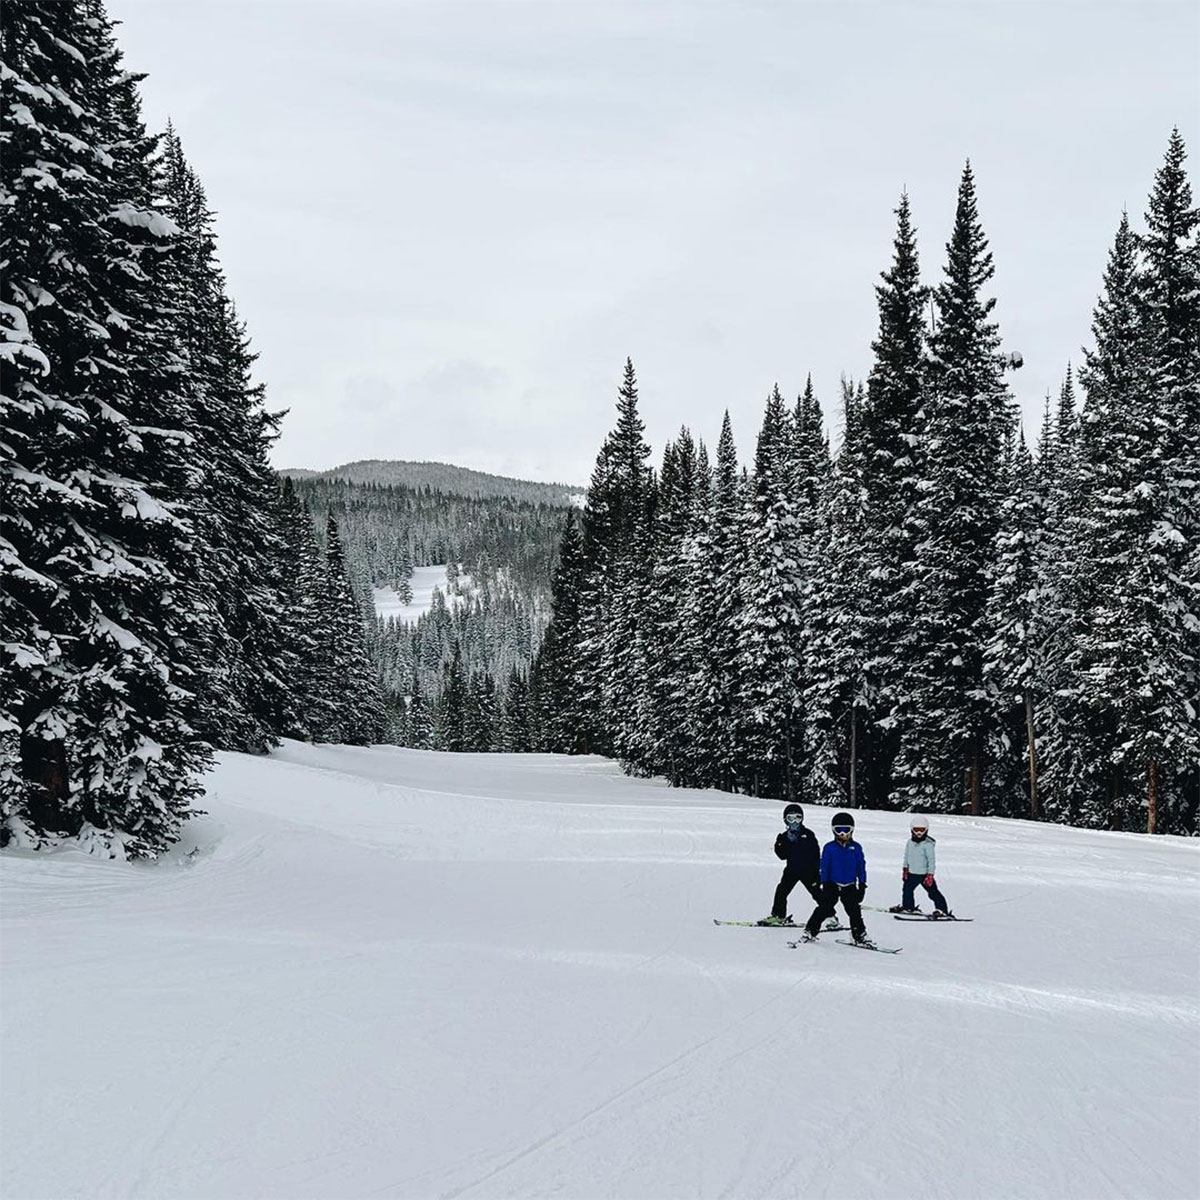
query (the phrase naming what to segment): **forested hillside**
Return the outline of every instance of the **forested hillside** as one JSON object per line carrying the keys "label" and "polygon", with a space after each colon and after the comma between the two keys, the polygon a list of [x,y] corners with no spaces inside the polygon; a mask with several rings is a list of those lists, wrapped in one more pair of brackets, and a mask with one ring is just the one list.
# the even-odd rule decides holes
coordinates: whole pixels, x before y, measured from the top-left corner
{"label": "forested hillside", "polygon": [[[527,677],[549,618],[551,577],[570,491],[447,469],[440,480],[448,491],[373,482],[361,483],[327,475],[291,478],[291,485],[313,516],[318,534],[328,517],[335,517],[344,543],[349,574],[368,628],[367,646],[391,715],[387,736],[400,744],[439,749],[514,750],[529,749],[523,729]],[[431,609],[414,624],[376,616],[372,589],[389,586],[406,602],[413,567],[448,563],[449,574]],[[558,497],[556,504],[519,498],[526,488]],[[451,490],[460,485],[471,490],[465,495]]]}
{"label": "forested hillside", "polygon": [[537,482],[504,477],[443,463],[381,460],[362,460],[323,471],[283,468],[280,473],[299,479],[341,480],[357,484],[371,484],[437,492],[461,497],[484,498],[505,498],[559,506],[581,503],[585,488],[562,484]]}

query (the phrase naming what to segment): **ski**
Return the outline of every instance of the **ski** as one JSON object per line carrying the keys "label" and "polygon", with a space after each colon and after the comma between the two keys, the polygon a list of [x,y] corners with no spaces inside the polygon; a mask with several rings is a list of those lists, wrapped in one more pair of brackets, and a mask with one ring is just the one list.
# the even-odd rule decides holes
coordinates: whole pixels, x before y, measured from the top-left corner
{"label": "ski", "polygon": [[974,918],[963,918],[955,916],[937,916],[930,914],[893,914],[894,919],[905,921],[917,921],[950,923],[954,922],[963,923],[972,922]]}
{"label": "ski", "polygon": [[[762,928],[778,928],[790,930],[794,932],[805,927],[801,924],[765,925],[758,921],[744,921],[717,919],[713,918],[714,925],[723,926],[753,927]],[[849,928],[839,924],[835,926],[824,926],[822,932],[834,932],[845,931]]]}
{"label": "ski", "polygon": [[888,948],[870,944],[857,943],[851,940],[835,939],[836,944],[888,954],[895,954],[900,953],[902,948]]}

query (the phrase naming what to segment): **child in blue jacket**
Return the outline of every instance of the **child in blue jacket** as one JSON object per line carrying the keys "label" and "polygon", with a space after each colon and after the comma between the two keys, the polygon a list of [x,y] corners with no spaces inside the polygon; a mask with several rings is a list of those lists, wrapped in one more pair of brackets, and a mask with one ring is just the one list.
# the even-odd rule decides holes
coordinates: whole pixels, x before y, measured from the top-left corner
{"label": "child in blue jacket", "polygon": [[861,847],[854,839],[854,819],[851,813],[839,812],[831,820],[834,838],[823,847],[820,865],[821,899],[806,924],[803,942],[816,941],[822,922],[835,915],[835,906],[840,901],[849,920],[852,936],[856,943],[870,945],[861,911],[861,905],[867,886],[865,856]]}

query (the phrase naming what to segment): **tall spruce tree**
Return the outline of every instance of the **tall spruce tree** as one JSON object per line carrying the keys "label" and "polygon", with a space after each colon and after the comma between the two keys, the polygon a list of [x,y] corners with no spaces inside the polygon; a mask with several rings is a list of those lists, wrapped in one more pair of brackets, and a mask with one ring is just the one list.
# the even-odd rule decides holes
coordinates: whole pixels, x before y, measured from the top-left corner
{"label": "tall spruce tree", "polygon": [[320,740],[365,745],[382,738],[385,720],[376,676],[366,650],[364,619],[350,582],[337,521],[331,512],[327,520],[324,588],[321,607],[321,626],[325,635],[323,650],[323,692],[326,710],[333,716],[330,725],[321,732]]}
{"label": "tall spruce tree", "polygon": [[141,125],[136,76],[126,71],[101,4],[32,2],[7,9],[0,30],[5,80],[4,151],[0,168],[4,277],[0,299],[5,367],[0,474],[0,567],[3,571],[4,712],[0,724],[5,839],[69,833],[113,855],[153,855],[175,839],[196,795],[206,753],[186,717],[201,665],[196,654],[206,617],[192,583],[198,548],[189,512],[189,401],[169,320],[167,270],[180,231],[155,208],[154,142]]}
{"label": "tall spruce tree", "polygon": [[996,551],[991,570],[983,670],[992,711],[990,724],[991,758],[998,766],[989,788],[992,810],[1007,816],[1027,815],[1036,820],[1043,816],[1039,785],[1038,737],[1046,718],[1044,668],[1038,638],[1041,628],[1038,618],[1043,599],[1039,571],[1045,516],[1033,461],[1022,434],[1018,434],[1005,459],[1006,487],[1000,511]]}
{"label": "tall spruce tree", "polygon": [[985,616],[1003,486],[1002,455],[1012,421],[997,326],[990,317],[996,301],[984,293],[994,274],[992,257],[979,220],[973,174],[969,162],[963,171],[943,282],[935,294],[939,322],[931,336],[921,435],[922,474],[917,561],[915,625],[921,645],[906,706],[914,737],[903,748],[904,800],[933,808],[955,808],[964,798],[972,812],[981,812],[988,710],[982,674],[982,652],[986,637]]}
{"label": "tall spruce tree", "polygon": [[689,727],[694,755],[688,775],[695,785],[735,790],[742,786],[743,776],[736,738],[738,696],[741,692],[739,647],[745,562],[744,500],[729,412],[724,414],[706,522],[697,543],[697,562],[686,614],[688,640],[696,651],[689,682],[691,716]]}
{"label": "tall spruce tree", "polygon": [[926,337],[924,311],[929,292],[920,282],[918,250],[908,197],[903,193],[896,211],[897,221],[892,264],[876,286],[878,327],[861,419],[861,453],[867,562],[865,587],[858,603],[865,609],[863,704],[871,718],[863,722],[859,789],[864,805],[883,806],[890,802],[894,763],[908,736],[905,700],[909,673],[919,650],[915,643],[917,546],[919,542],[920,418],[925,379]]}
{"label": "tall spruce tree", "polygon": [[814,748],[811,768],[816,790],[826,795],[842,795],[853,808],[862,805],[860,778],[870,750],[865,734],[869,709],[865,671],[869,615],[864,604],[871,562],[867,547],[865,461],[862,427],[866,398],[861,384],[842,378],[843,440],[834,465],[812,561],[809,613],[808,657],[810,741]]}
{"label": "tall spruce tree", "polygon": [[743,770],[753,793],[778,795],[792,802],[799,793],[804,760],[804,583],[802,572],[805,559],[794,481],[796,440],[789,415],[777,385],[769,396],[757,444],[751,501],[747,517],[749,571],[745,604],[739,616],[741,627],[739,645],[741,686],[738,720]]}
{"label": "tall spruce tree", "polygon": [[275,517],[276,481],[266,455],[276,433],[279,418],[264,411],[264,389],[250,378],[255,356],[229,299],[217,258],[213,219],[201,184],[185,158],[177,133],[168,126],[160,168],[166,210],[181,230],[179,252],[174,259],[172,316],[177,345],[187,363],[186,384],[191,394],[195,527],[206,552],[198,559],[198,584],[212,612],[207,668],[198,687],[196,724],[208,739],[222,748],[258,751],[268,748],[291,723],[287,669],[278,657],[284,648],[281,531]]}

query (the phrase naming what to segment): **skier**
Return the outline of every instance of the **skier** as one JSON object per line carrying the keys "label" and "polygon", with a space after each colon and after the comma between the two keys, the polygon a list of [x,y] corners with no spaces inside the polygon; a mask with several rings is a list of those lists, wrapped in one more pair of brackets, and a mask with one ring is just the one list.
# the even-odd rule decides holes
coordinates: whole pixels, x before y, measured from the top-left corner
{"label": "skier", "polygon": [[783,814],[786,829],[775,838],[774,852],[786,865],[775,892],[771,915],[760,921],[760,925],[784,925],[793,923],[787,913],[787,903],[790,893],[798,882],[819,902],[820,850],[815,834],[804,825],[803,811],[800,805],[792,803],[785,807]]}
{"label": "skier", "polygon": [[820,863],[821,890],[819,902],[806,924],[802,942],[816,941],[823,921],[835,914],[835,905],[840,900],[849,920],[854,943],[874,948],[874,943],[868,938],[861,910],[861,904],[867,887],[865,857],[862,848],[854,839],[854,818],[849,812],[837,812],[831,822],[834,838],[823,847]]}
{"label": "skier", "polygon": [[914,903],[916,886],[921,885],[929,895],[935,906],[934,918],[949,918],[953,916],[935,881],[935,839],[928,833],[928,819],[919,814],[912,816],[910,824],[911,836],[905,847],[904,862],[902,874],[903,883],[902,902],[888,910],[894,913],[919,913]]}

